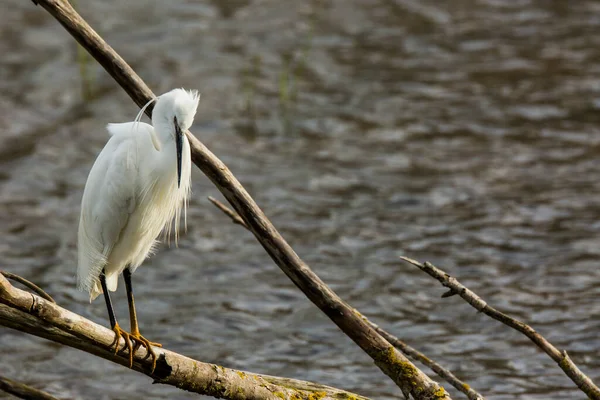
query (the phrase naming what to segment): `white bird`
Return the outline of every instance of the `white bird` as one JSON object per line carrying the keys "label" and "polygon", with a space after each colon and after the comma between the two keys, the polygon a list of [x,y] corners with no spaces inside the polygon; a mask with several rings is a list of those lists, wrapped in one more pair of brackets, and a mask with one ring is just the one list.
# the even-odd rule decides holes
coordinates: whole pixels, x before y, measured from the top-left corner
{"label": "white bird", "polygon": [[[136,314],[131,283],[131,275],[143,262],[155,245],[157,238],[162,230],[169,238],[174,224],[176,242],[178,233],[181,211],[185,214],[191,186],[191,163],[189,142],[184,132],[192,125],[199,100],[199,93],[175,88],[151,101],[142,108],[134,122],[108,124],[107,129],[111,136],[107,143],[98,156],[89,174],[83,194],[78,234],[78,287],[90,293],[90,302],[103,292],[107,307],[111,326],[115,334],[115,354],[119,347],[119,338],[123,337],[129,352],[130,368],[133,363],[133,354],[142,344],[153,358],[152,372],[156,365],[156,356],[151,347],[161,345],[149,341],[140,334]],[[130,334],[121,329],[116,319],[108,291],[115,291],[120,273],[123,273],[128,299],[131,328]],[[152,126],[139,121],[145,109],[152,101],[156,101],[152,117]]]}

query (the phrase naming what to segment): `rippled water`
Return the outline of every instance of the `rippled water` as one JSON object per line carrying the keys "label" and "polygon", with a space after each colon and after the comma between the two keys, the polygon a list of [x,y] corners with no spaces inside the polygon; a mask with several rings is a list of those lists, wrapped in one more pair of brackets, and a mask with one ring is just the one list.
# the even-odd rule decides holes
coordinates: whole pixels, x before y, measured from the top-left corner
{"label": "rippled water", "polygon": [[[193,132],[226,162],[297,251],[334,290],[377,323],[445,365],[491,399],[571,399],[583,397],[552,361],[517,333],[477,313],[458,298],[439,299],[442,289],[431,279],[396,259],[400,254],[431,261],[453,273],[492,304],[528,322],[569,354],[595,381],[600,381],[599,347],[600,215],[600,5],[594,1],[462,0],[449,2],[405,0],[244,1],[77,1],[80,11],[158,94],[177,86],[200,89],[202,97]],[[42,9],[27,1],[7,0],[0,21],[0,228],[0,266],[38,282],[65,307],[107,326],[106,310],[101,299],[91,304],[74,288],[76,232],[80,200],[88,171],[107,138],[105,123],[132,120],[138,109],[95,63],[88,64],[94,98],[82,103],[76,46],[62,27]],[[398,398],[399,392],[371,361],[302,295],[266,255],[250,234],[233,224],[205,199],[217,190],[196,169],[189,230],[178,249],[165,247],[134,275],[141,328],[147,337],[188,356],[234,368],[318,381],[380,399]],[[1,374],[33,385],[64,398],[198,398],[174,388],[151,384],[148,378],[80,352],[0,328]],[[127,321],[127,305],[122,286],[115,298],[118,318]]]}

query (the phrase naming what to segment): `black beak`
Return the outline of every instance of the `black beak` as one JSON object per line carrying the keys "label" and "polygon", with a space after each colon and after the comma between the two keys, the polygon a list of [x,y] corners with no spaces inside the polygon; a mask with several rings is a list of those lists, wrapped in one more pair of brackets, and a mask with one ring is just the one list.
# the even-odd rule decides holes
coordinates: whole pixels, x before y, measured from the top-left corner
{"label": "black beak", "polygon": [[178,189],[180,186],[181,177],[182,157],[182,150],[183,138],[183,134],[179,126],[176,117],[174,118],[175,125],[175,136],[177,156],[177,177]]}

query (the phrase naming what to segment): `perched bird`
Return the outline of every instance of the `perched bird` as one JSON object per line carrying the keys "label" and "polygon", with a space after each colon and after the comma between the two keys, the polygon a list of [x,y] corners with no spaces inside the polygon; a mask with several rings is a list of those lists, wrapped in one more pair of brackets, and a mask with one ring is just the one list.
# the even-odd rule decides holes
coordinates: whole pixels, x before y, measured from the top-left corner
{"label": "perched bird", "polygon": [[[162,230],[169,239],[174,225],[176,242],[182,208],[185,215],[191,182],[191,168],[190,147],[185,131],[192,125],[199,100],[199,94],[195,91],[174,89],[149,102],[139,113],[134,122],[110,124],[106,127],[111,136],[107,143],[98,156],[89,174],[83,194],[78,234],[78,287],[90,294],[90,302],[103,292],[112,329],[115,333],[114,346],[117,354],[120,337],[124,338],[129,354],[130,368],[133,364],[133,354],[142,344],[153,359],[153,371],[156,365],[156,356],[151,346],[162,346],[149,341],[140,334],[137,320],[131,281],[132,274],[143,262],[152,250]],[[129,307],[131,330],[129,334],[120,327],[115,316],[109,293],[117,289],[118,277],[122,272],[124,277]],[[140,122],[144,109],[156,101],[152,117],[152,125]]]}

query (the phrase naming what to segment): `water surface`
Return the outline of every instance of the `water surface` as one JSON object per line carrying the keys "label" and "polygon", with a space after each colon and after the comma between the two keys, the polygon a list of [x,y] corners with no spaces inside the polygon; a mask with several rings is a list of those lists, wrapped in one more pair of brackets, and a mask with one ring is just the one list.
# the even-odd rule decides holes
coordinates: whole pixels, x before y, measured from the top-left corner
{"label": "water surface", "polygon": [[[569,355],[594,379],[600,382],[599,295],[600,131],[600,8],[595,1],[498,0],[422,1],[408,0],[248,1],[78,1],[81,13],[158,94],[179,86],[199,89],[202,99],[192,131],[228,165],[303,259],[340,295],[374,321],[454,371],[490,399],[571,399],[583,397],[557,366],[524,337],[474,311],[459,298],[441,299],[442,287],[426,275],[398,261],[399,254],[433,262],[453,274],[495,306],[528,322]],[[86,65],[94,97],[82,102],[77,49],[72,39],[48,13],[30,2],[9,0],[0,19],[0,180],[0,267],[29,278],[49,291],[61,305],[107,326],[106,309],[101,299],[91,304],[75,287],[76,232],[81,195],[90,166],[107,139],[105,123],[132,120],[139,110],[97,64]],[[380,399],[398,398],[400,392],[347,337],[310,303],[272,262],[249,232],[232,223],[205,199],[219,192],[195,169],[188,230],[178,249],[164,247],[133,275],[142,333],[170,349],[197,359],[239,369],[318,381]],[[167,386],[149,385],[151,379],[95,357],[6,329],[0,329],[1,374],[30,384],[66,399],[185,399],[198,397]],[[126,324],[127,306],[122,283],[115,298],[117,316]]]}

